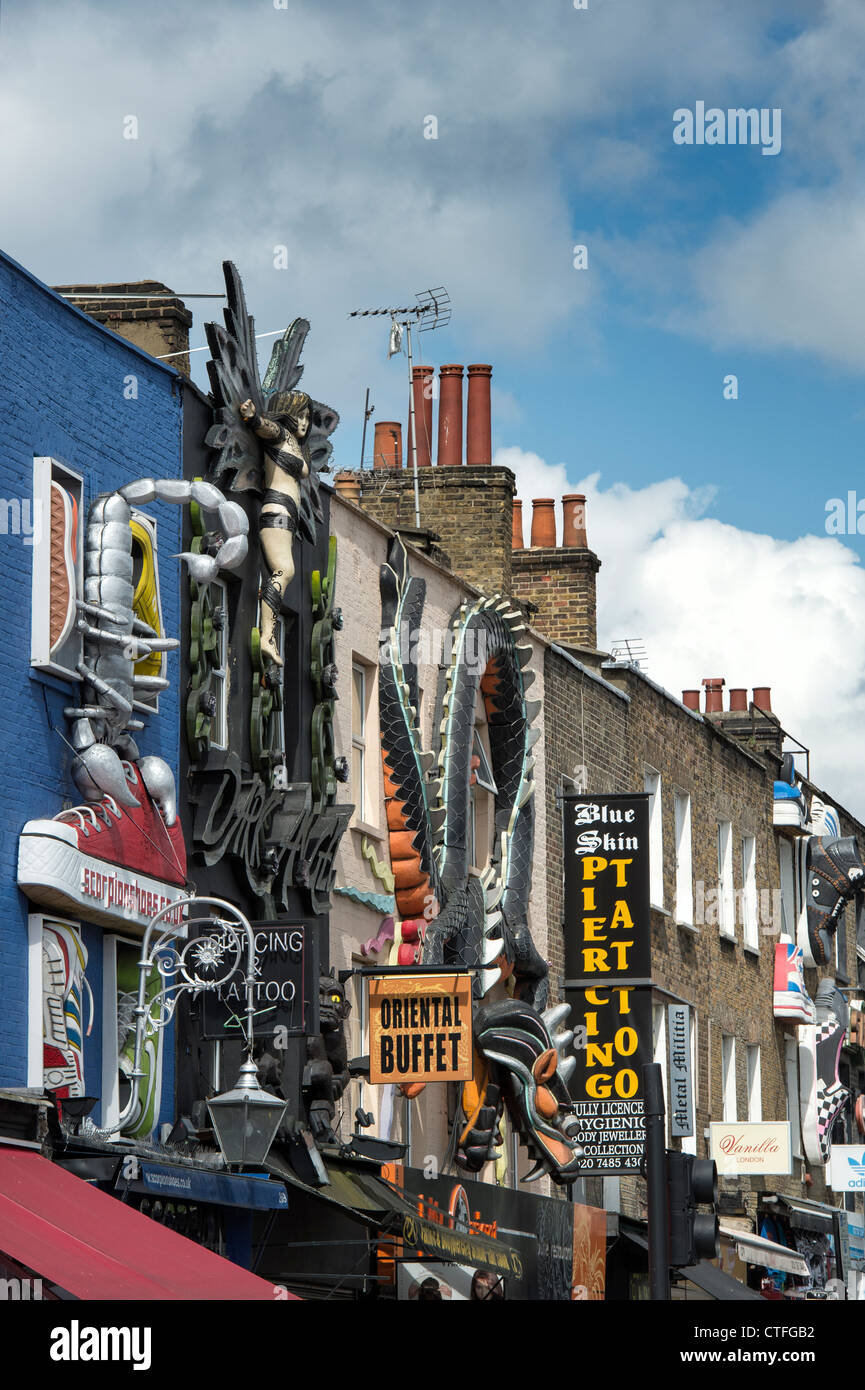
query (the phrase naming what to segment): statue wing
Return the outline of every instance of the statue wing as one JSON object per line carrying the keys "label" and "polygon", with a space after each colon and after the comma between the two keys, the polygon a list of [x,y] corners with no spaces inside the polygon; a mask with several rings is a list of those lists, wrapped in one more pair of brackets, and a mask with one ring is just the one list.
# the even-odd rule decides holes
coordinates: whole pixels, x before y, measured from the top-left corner
{"label": "statue wing", "polygon": [[263,389],[266,396],[279,392],[294,390],[302,377],[304,368],[299,365],[299,359],[310,325],[306,319],[298,318],[293,321],[273,347],[269,364],[263,382]]}
{"label": "statue wing", "polygon": [[204,326],[212,359],[207,363],[214,401],[215,423],[208,432],[204,442],[218,453],[211,472],[215,482],[236,491],[260,491],[262,487],[262,450],[260,442],[239,415],[238,406],[247,399],[252,399],[260,413],[264,408],[262,387],[260,382],[255,339],[254,320],[247,310],[242,283],[236,266],[227,260],[223,265],[228,302],[224,311],[225,327],[210,322]]}
{"label": "statue wing", "polygon": [[299,512],[299,533],[313,544],[316,537],[316,523],[323,520],[320,496],[320,474],[330,471],[329,460],[334,448],[329,438],[339,423],[339,414],[330,407],[312,399],[311,404],[312,422],[307,442],[310,459],[310,470],[308,478],[302,480],[300,486],[301,502]]}

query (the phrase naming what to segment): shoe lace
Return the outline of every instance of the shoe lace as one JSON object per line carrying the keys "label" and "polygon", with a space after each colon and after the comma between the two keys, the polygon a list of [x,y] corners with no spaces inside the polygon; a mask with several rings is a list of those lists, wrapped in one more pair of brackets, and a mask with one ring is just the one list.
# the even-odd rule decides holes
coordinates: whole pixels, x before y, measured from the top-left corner
{"label": "shoe lace", "polygon": [[100,834],[104,825],[111,829],[113,816],[116,820],[122,819],[122,812],[113,797],[106,793],[99,803],[85,804],[68,808],[58,814],[55,819],[59,821],[68,821],[75,824],[88,838],[92,830]]}

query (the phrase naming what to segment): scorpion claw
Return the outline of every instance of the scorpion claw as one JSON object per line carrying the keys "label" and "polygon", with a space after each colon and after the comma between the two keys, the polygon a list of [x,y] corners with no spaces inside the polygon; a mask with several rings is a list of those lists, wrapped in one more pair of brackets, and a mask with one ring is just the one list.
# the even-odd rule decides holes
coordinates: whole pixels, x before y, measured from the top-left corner
{"label": "scorpion claw", "polygon": [[106,744],[94,744],[82,750],[72,764],[72,778],[78,790],[88,802],[99,800],[106,794],[111,795],[119,805],[128,808],[137,808],[140,803],[130,792],[121,760],[115,750]]}

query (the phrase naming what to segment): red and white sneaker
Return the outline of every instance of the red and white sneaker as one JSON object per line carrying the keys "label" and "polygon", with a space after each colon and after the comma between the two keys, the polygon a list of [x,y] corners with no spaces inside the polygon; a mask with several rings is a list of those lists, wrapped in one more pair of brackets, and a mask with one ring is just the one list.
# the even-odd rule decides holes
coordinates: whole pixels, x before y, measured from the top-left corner
{"label": "red and white sneaker", "polygon": [[121,809],[111,796],[61,812],[52,819],[28,821],[19,839],[18,884],[32,900],[105,924],[120,921],[145,926],[158,911],[184,896],[186,877],[186,849],[178,819],[169,828],[134,764],[122,763],[130,790],[140,805]]}

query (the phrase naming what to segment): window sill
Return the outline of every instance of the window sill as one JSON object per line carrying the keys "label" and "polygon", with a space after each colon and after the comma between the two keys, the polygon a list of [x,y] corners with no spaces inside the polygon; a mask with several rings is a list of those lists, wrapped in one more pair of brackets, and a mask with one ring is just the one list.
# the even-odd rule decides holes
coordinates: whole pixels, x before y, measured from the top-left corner
{"label": "window sill", "polygon": [[700,928],[691,922],[680,920],[676,922],[677,927],[689,934],[696,936],[701,934],[700,932]]}
{"label": "window sill", "polygon": [[387,837],[387,831],[363,821],[358,820],[350,824],[350,830],[355,831],[368,838],[384,843]]}
{"label": "window sill", "polygon": [[759,945],[754,945],[745,941],[743,944],[743,950],[757,959],[761,955]]}
{"label": "window sill", "polygon": [[737,938],[735,934],[724,931],[719,931],[719,937],[721,941],[725,941],[732,944],[737,944]]}
{"label": "window sill", "polygon": [[672,916],[671,912],[662,906],[650,902],[650,910],[669,918]]}

